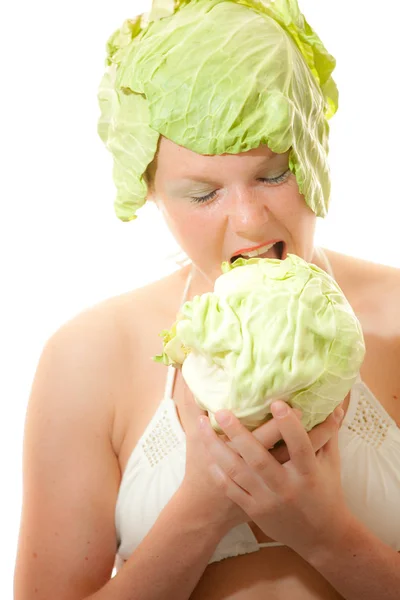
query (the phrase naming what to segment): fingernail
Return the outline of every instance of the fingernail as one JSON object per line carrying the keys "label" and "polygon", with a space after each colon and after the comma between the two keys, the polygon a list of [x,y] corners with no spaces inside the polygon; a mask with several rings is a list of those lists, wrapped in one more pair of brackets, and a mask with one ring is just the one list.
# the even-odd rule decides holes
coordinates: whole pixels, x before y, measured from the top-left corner
{"label": "fingernail", "polygon": [[229,412],[223,411],[218,411],[215,413],[215,417],[217,421],[220,425],[225,426],[229,424],[230,422],[230,416]]}
{"label": "fingernail", "polygon": [[281,401],[277,401],[272,403],[271,407],[273,415],[279,418],[283,417],[287,415],[289,410],[287,405],[285,402]]}
{"label": "fingernail", "polygon": [[335,420],[339,423],[341,422],[344,416],[344,411],[340,406],[336,408],[333,414]]}

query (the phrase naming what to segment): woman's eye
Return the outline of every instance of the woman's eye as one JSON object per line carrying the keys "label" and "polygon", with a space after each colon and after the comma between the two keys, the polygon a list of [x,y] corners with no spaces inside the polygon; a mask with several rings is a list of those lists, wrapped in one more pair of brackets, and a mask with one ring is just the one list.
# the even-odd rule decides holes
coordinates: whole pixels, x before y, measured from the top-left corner
{"label": "woman's eye", "polygon": [[276,184],[280,183],[284,181],[288,178],[291,173],[291,169],[287,169],[284,173],[276,177],[270,178],[262,178],[261,181],[271,184]]}
{"label": "woman's eye", "polygon": [[190,198],[191,202],[198,203],[203,203],[214,198],[217,193],[216,189],[215,191],[214,191],[210,193],[205,196],[201,197],[192,197]]}
{"label": "woman's eye", "polygon": [[[268,178],[260,178],[259,180],[266,184],[275,185],[281,183],[287,179],[291,173],[291,169],[287,169],[284,173],[276,177]],[[204,196],[200,197],[190,197],[191,202],[196,203],[204,203],[214,198],[217,194],[217,190],[216,190]]]}

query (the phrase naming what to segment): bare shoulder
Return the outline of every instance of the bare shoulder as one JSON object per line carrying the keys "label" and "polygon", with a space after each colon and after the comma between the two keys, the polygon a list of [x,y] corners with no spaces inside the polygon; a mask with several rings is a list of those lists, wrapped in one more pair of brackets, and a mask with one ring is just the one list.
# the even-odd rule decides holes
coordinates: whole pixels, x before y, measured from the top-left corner
{"label": "bare shoulder", "polygon": [[[188,267],[183,268],[147,285],[109,299],[102,304],[103,308],[111,314],[115,313],[118,317],[124,331],[129,333],[129,325],[133,325],[137,332],[137,328],[142,330],[152,326],[155,321],[169,319],[175,317],[177,311],[188,274]],[[164,323],[164,328],[168,323]]]}
{"label": "bare shoulder", "polygon": [[374,314],[386,319],[390,318],[393,327],[393,319],[400,326],[400,312],[398,308],[400,301],[400,268],[380,264],[328,250],[324,250],[330,261],[337,281],[356,312],[366,315]]}
{"label": "bare shoulder", "polygon": [[361,371],[362,379],[395,422],[400,426],[400,382],[399,377],[400,345],[400,269],[325,250],[338,283],[354,310],[362,326],[367,351]]}
{"label": "bare shoulder", "polygon": [[68,347],[68,340],[76,348],[76,342],[89,350],[87,357],[88,361],[101,357],[113,364],[119,364],[121,357],[121,353],[125,354],[134,337],[144,334],[161,320],[164,328],[170,324],[164,320],[172,317],[176,312],[187,274],[187,267],[147,285],[104,300],[82,311],[63,324],[51,337],[47,344],[63,339]]}
{"label": "bare shoulder", "polygon": [[162,351],[161,331],[169,327],[176,317],[189,269],[185,267],[150,284],[107,299],[83,311],[61,327],[54,336],[59,340],[62,336],[64,346],[71,349],[75,355],[80,354],[80,369],[84,374],[86,383],[91,389],[90,397],[96,398],[96,412],[102,406],[114,454],[124,463],[123,455],[126,444],[140,432],[153,409],[154,402],[162,396],[165,383],[166,369],[151,359]]}
{"label": "bare shoulder", "polygon": [[399,285],[400,281],[400,269],[398,268],[365,260],[360,258],[339,253],[332,250],[324,249],[331,263],[335,274],[346,282],[355,279],[358,284],[386,284]]}
{"label": "bare shoulder", "polygon": [[[98,395],[98,400],[113,401],[132,379],[134,365],[140,370],[140,360],[149,358],[149,352],[157,353],[160,343],[159,332],[169,326],[176,313],[188,269],[184,268],[148,285],[104,300],[82,311],[66,322],[53,334],[46,344],[45,352],[56,351],[63,354],[61,361],[66,370],[69,364],[72,370],[79,364],[81,373],[95,389],[109,390],[110,393]],[[117,381],[120,387],[116,389]]]}

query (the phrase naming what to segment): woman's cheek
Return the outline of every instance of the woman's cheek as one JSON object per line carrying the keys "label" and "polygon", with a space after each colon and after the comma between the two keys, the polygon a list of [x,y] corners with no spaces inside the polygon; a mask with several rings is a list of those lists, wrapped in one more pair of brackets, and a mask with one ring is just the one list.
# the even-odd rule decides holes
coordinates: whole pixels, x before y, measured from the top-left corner
{"label": "woman's cheek", "polygon": [[201,242],[204,238],[204,230],[200,219],[191,215],[189,211],[171,210],[164,207],[162,213],[169,229],[182,249],[190,255]]}

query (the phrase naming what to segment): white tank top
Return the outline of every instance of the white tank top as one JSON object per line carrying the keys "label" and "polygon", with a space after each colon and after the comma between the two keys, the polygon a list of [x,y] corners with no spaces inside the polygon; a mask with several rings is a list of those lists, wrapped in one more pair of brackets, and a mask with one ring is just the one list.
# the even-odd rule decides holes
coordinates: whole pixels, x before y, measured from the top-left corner
{"label": "white tank top", "polygon": [[[381,540],[396,550],[400,552],[400,430],[394,421],[360,378],[351,389],[349,406],[339,432],[339,446],[341,461],[341,478],[346,502],[351,512]],[[176,372],[172,366],[168,368],[165,394],[154,415],[131,454],[122,477],[116,505],[115,520],[118,546],[116,568],[129,557],[150,530],[163,509],[178,489],[184,477],[186,452],[186,438],[178,417],[173,397],[173,390]],[[259,543],[248,524],[243,524],[232,529],[219,543],[209,563],[231,557],[256,551],[263,547],[283,545],[278,542]],[[319,250],[327,271],[333,276],[327,257]],[[182,302],[186,301],[191,279],[189,275],[184,292]]]}

